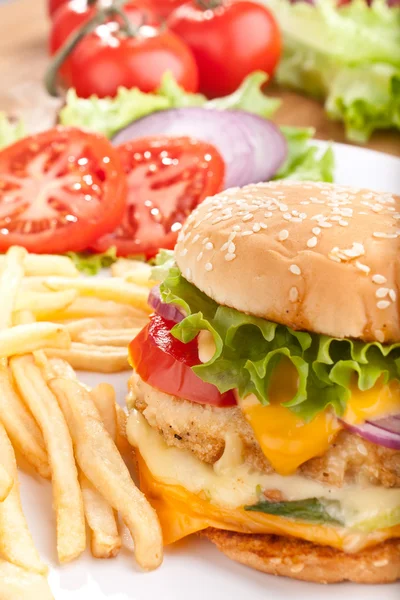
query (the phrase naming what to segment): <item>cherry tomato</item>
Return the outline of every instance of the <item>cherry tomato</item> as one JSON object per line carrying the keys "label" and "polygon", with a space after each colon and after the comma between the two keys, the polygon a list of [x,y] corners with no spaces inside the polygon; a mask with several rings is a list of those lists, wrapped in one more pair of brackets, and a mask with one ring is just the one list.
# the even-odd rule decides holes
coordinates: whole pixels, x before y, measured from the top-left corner
{"label": "cherry tomato", "polygon": [[[73,31],[79,28],[96,14],[97,7],[95,5],[89,6],[86,0],[71,0],[61,6],[58,10],[53,19],[49,42],[49,50],[52,55],[61,47]],[[128,17],[131,24],[135,27],[139,27],[143,24],[152,25],[156,25],[157,23],[149,11],[138,7],[135,2],[128,2],[122,7]]]}
{"label": "cherry tomato", "polygon": [[84,250],[100,236],[114,229],[123,216],[126,198],[126,182],[118,152],[105,137],[76,129],[58,127],[51,130],[23,139],[0,152],[0,253],[14,245],[20,245],[35,253],[59,253]]}
{"label": "cherry tomato", "polygon": [[60,7],[64,4],[68,2],[68,0],[48,0],[48,12],[50,17],[53,18],[53,17]]}
{"label": "cherry tomato", "polygon": [[131,364],[142,380],[160,391],[197,403],[218,406],[232,406],[236,404],[235,397],[231,391],[221,394],[214,385],[203,381],[194,373],[191,367],[199,364],[197,340],[185,344],[174,338],[170,332],[175,323],[166,320],[159,315],[151,315],[149,324],[143,328],[129,345],[129,352]]}
{"label": "cherry tomato", "polygon": [[278,26],[271,12],[263,6],[246,0],[214,2],[207,9],[208,3],[193,1],[178,8],[168,19],[168,27],[183,39],[192,50],[198,66],[200,82],[200,91],[210,97],[226,95],[232,93],[240,84],[247,75],[256,70],[262,70],[272,75],[279,60],[281,51],[281,38]]}
{"label": "cherry tomato", "polygon": [[119,34],[119,23],[112,22],[100,26],[92,33],[83,39],[69,59],[71,67],[64,76],[66,85],[75,88],[79,97],[88,97],[94,94],[100,97],[115,96],[120,85],[129,88],[136,87],[145,92],[151,92],[158,88],[164,73],[170,71],[178,83],[188,92],[196,92],[198,87],[198,71],[193,55],[188,47],[174,34],[167,31],[162,31],[150,26],[141,26],[134,37]]}
{"label": "cherry tomato", "polygon": [[181,5],[188,1],[186,0],[138,0],[137,5],[149,11],[156,18],[162,22],[177,8]]}
{"label": "cherry tomato", "polygon": [[103,252],[112,246],[116,246],[118,255],[123,256],[144,254],[148,257],[154,256],[160,248],[173,248],[182,224],[193,209],[207,196],[215,194],[222,189],[224,174],[224,163],[222,158],[214,147],[208,143],[187,138],[172,138],[157,137],[144,138],[122,145],[118,149],[128,183],[128,198],[124,218],[114,232],[103,237],[94,246],[94,251]]}

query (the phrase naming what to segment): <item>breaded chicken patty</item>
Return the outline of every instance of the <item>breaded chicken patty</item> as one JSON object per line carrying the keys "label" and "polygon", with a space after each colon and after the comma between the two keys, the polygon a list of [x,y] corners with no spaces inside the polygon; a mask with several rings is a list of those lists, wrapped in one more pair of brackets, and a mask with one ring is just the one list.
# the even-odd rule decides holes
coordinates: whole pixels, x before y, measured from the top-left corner
{"label": "breaded chicken patty", "polygon": [[[159,391],[142,381],[138,376],[134,375],[131,381],[129,403],[143,414],[150,425],[158,430],[168,445],[190,450],[201,460],[213,465],[222,455],[225,447],[225,436],[228,430],[236,433],[242,438],[245,462],[266,473],[273,473],[273,468],[263,453],[250,426],[243,415],[239,407],[221,408],[193,403]],[[389,488],[400,487],[400,451],[391,450],[371,443],[343,429],[323,456],[313,458],[304,463],[299,470],[305,476],[324,483],[336,486],[357,482],[367,482]]]}

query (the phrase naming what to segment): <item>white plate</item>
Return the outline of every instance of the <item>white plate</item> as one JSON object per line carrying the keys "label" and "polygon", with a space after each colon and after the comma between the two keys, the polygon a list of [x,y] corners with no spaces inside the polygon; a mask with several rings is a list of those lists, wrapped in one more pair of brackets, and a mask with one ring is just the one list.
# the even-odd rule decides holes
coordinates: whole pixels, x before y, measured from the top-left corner
{"label": "white plate", "polygon": [[[360,586],[345,584],[324,587],[265,575],[232,562],[219,553],[210,543],[195,537],[166,550],[164,563],[157,571],[144,574],[139,571],[132,556],[125,548],[115,560],[94,560],[88,551],[78,560],[62,567],[57,565],[55,550],[55,522],[52,510],[51,487],[47,482],[21,474],[22,497],[27,518],[38,549],[51,568],[49,579],[56,600],[119,600],[130,598],[137,600],[215,600],[241,600],[246,597],[256,600],[289,600],[295,595],[296,600],[333,600],[350,597],[354,600],[399,600],[400,584],[385,586]],[[334,147],[337,162],[336,179],[338,183],[357,185],[381,191],[400,193],[400,159],[380,153],[336,143]],[[128,373],[111,376],[84,373],[82,377],[90,386],[106,380],[115,385],[119,402],[124,405]],[[320,142],[321,147],[325,147],[326,143]]]}

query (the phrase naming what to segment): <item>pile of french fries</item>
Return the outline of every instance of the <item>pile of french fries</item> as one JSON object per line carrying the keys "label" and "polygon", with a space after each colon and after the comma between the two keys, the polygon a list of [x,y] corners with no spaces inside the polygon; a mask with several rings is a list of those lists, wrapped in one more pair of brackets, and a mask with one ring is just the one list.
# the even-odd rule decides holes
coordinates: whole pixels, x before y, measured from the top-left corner
{"label": "pile of french fries", "polygon": [[56,521],[56,543],[59,562],[66,563],[78,557],[86,548],[86,522],[90,533],[90,545],[93,556],[103,558],[115,557],[121,546],[118,513],[133,537],[137,563],[144,569],[155,569],[162,560],[162,535],[156,514],[132,480],[122,456],[128,445],[125,436],[126,414],[117,404],[112,386],[104,382],[91,390],[80,382],[74,368],[110,372],[128,369],[127,345],[146,320],[149,279],[149,266],[125,260],[115,263],[112,277],[88,279],[81,277],[68,257],[31,255],[19,247],[12,247],[0,260],[0,598],[24,600],[53,598],[46,578],[47,568],[40,558],[32,540],[21,506],[16,455],[24,458],[38,476],[51,480]]}

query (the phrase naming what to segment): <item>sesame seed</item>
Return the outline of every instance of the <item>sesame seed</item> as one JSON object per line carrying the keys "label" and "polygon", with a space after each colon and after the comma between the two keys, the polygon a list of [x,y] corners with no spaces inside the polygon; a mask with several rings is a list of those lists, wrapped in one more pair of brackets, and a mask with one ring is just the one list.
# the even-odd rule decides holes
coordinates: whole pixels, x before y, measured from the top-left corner
{"label": "sesame seed", "polygon": [[377,284],[383,284],[387,282],[387,280],[385,276],[378,274],[376,274],[372,276],[372,281]]}
{"label": "sesame seed", "polygon": [[211,250],[215,247],[214,246],[212,242],[207,242],[205,245],[205,249],[207,250]]}
{"label": "sesame seed", "polygon": [[381,559],[373,562],[373,566],[377,568],[383,567],[388,565],[388,559]]}
{"label": "sesame seed", "polygon": [[396,290],[390,289],[389,291],[389,295],[390,299],[394,302],[396,301],[397,295],[395,291]]}
{"label": "sesame seed", "polygon": [[189,280],[191,279],[192,275],[191,269],[188,267],[186,270],[186,279]]}
{"label": "sesame seed", "polygon": [[342,260],[338,257],[332,254],[329,254],[328,256],[331,261],[332,259],[332,261],[340,263],[341,261]]}
{"label": "sesame seed", "polygon": [[340,220],[339,221],[339,225],[342,226],[348,226],[348,222],[342,219]]}
{"label": "sesame seed", "polygon": [[246,222],[252,219],[253,219],[253,215],[249,213],[247,213],[242,219],[243,222]]}
{"label": "sesame seed", "polygon": [[307,241],[307,246],[308,248],[312,248],[316,246],[318,241],[317,237],[315,236],[314,236]]}
{"label": "sesame seed", "polygon": [[283,214],[283,219],[291,221],[290,220],[292,219],[292,215],[290,213],[287,213]]}
{"label": "sesame seed", "polygon": [[297,275],[301,275],[301,270],[298,265],[294,264],[292,264],[291,266],[290,264],[289,270],[292,274]]}
{"label": "sesame seed", "polygon": [[289,298],[290,302],[295,302],[298,300],[298,296],[299,296],[298,290],[296,287],[292,287],[289,292]]}
{"label": "sesame seed", "polygon": [[328,228],[332,227],[332,224],[325,221],[319,221],[318,224],[321,228]]}
{"label": "sesame seed", "polygon": [[375,232],[374,233],[373,231],[373,236],[377,238],[392,239],[394,239],[398,237],[396,233]]}
{"label": "sesame seed", "polygon": [[292,217],[291,220],[292,223],[302,223],[303,219],[299,217]]}
{"label": "sesame seed", "polygon": [[300,573],[304,568],[304,564],[298,564],[291,567],[291,572],[296,573]]}
{"label": "sesame seed", "polygon": [[213,268],[212,264],[209,262],[208,261],[205,265],[205,270],[207,271],[211,271]]}
{"label": "sesame seed", "polygon": [[253,232],[257,233],[258,232],[260,231],[261,227],[259,223],[255,223],[253,226]]}
{"label": "sesame seed", "polygon": [[183,256],[182,257],[186,255],[188,251],[187,248],[185,248],[181,250],[179,254],[181,255],[179,256]]}
{"label": "sesame seed", "polygon": [[265,217],[268,218],[272,216],[273,214],[272,212],[268,211],[267,210],[264,214]]}
{"label": "sesame seed", "polygon": [[299,217],[304,220],[305,219],[307,218],[307,214],[303,212],[299,214]]}
{"label": "sesame seed", "polygon": [[377,289],[375,294],[377,298],[384,298],[388,295],[389,291],[389,289],[384,287],[380,287],[382,288]]}
{"label": "sesame seed", "polygon": [[232,253],[227,253],[225,256],[225,260],[229,262],[230,261],[234,260],[236,258],[236,254]]}
{"label": "sesame seed", "polygon": [[244,236],[248,236],[253,234],[253,231],[252,230],[248,230],[241,233],[243,234],[240,235]]}
{"label": "sesame seed", "polygon": [[370,269],[371,268],[357,260],[356,262],[355,260],[355,266],[360,270],[369,275]]}
{"label": "sesame seed", "polygon": [[197,255],[197,259],[196,259],[198,263],[202,258],[203,256],[203,252],[201,252]]}
{"label": "sesame seed", "polygon": [[240,225],[234,225],[232,229],[233,231],[237,232],[241,231],[241,229]]}
{"label": "sesame seed", "polygon": [[234,243],[232,242],[231,242],[228,247],[228,253],[233,254],[235,253],[236,247]]}
{"label": "sesame seed", "polygon": [[320,227],[315,227],[313,228],[312,229],[312,233],[317,236],[321,233],[321,231]]}
{"label": "sesame seed", "polygon": [[379,300],[381,301],[377,302],[377,308],[383,310],[389,307],[390,306],[390,302],[386,300]]}
{"label": "sesame seed", "polygon": [[193,238],[191,242],[193,245],[200,237],[200,235],[198,234],[196,234]]}
{"label": "sesame seed", "polygon": [[289,236],[289,234],[288,230],[284,229],[280,231],[278,235],[278,239],[281,241],[285,241]]}

